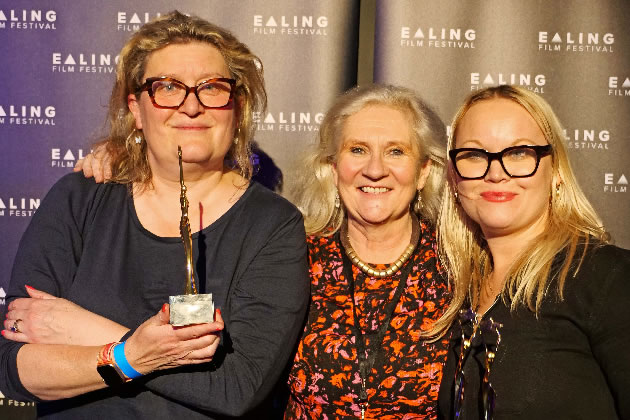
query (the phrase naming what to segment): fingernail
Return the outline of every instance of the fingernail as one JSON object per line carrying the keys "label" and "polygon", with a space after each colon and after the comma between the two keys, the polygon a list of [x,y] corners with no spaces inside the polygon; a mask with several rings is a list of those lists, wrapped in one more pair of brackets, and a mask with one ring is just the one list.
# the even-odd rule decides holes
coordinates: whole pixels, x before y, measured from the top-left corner
{"label": "fingernail", "polygon": [[0,333],[2,336],[5,336],[6,331],[5,330],[1,330]]}
{"label": "fingernail", "polygon": [[220,308],[217,308],[217,312],[219,316],[222,316]]}
{"label": "fingernail", "polygon": [[26,288],[30,290],[33,290],[34,288],[28,285],[25,285]]}
{"label": "fingernail", "polygon": [[167,304],[165,304],[167,303],[163,304],[161,311],[164,312],[166,312]]}

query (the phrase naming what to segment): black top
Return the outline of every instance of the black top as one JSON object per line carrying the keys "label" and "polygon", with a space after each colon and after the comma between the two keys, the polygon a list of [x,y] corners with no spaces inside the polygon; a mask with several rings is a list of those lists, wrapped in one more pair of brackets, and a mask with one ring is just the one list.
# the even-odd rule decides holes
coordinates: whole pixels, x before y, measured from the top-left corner
{"label": "black top", "polygon": [[[117,396],[110,388],[69,399],[38,404],[39,415],[46,418],[122,418],[171,419],[216,418],[222,415],[242,415],[258,405],[268,395],[288,361],[303,324],[309,293],[305,238],[302,217],[296,208],[283,198],[254,183],[226,213],[208,227],[193,235],[194,258],[200,293],[212,293],[215,306],[221,309],[225,324],[220,347],[213,363],[158,372],[127,383]],[[114,184],[96,184],[79,174],[71,174],[62,178],[45,197],[23,237],[16,258],[6,303],[25,295],[25,284],[68,299],[87,309],[133,329],[158,312],[169,296],[183,294],[185,282],[185,253],[180,237],[165,238],[156,236],[142,227],[135,212],[133,200],[125,186]],[[22,344],[8,341],[2,338],[0,342],[0,389],[8,398],[40,401],[22,386],[17,373],[16,354]]]}
{"label": "black top", "polygon": [[[499,299],[483,317],[503,324],[500,330],[501,340],[490,375],[490,382],[496,394],[494,419],[630,419],[630,251],[609,245],[589,250],[576,278],[567,278],[564,290],[564,301],[559,301],[554,291],[557,283],[552,283],[540,310],[538,320],[533,312],[523,307],[514,313]],[[465,400],[463,419],[477,419],[482,405],[480,388],[485,366],[486,352],[482,340],[474,340],[464,368],[465,378],[464,394]],[[461,346],[461,330],[455,321],[446,365],[439,395],[439,418],[452,418],[454,377]]]}

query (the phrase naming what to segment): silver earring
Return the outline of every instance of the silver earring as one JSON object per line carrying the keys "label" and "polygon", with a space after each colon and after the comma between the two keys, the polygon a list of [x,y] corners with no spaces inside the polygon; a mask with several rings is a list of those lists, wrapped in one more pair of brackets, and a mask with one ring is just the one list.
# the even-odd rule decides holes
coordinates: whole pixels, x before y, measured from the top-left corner
{"label": "silver earring", "polygon": [[557,198],[560,194],[560,185],[562,184],[558,183],[556,186],[555,191]]}
{"label": "silver earring", "polygon": [[143,139],[142,134],[140,130],[134,129],[128,136],[126,139],[127,144],[128,143],[130,142],[132,137],[135,142],[135,144],[141,144]]}
{"label": "silver earring", "polygon": [[454,195],[456,202],[458,199],[458,192],[459,191],[455,190]]}
{"label": "silver earring", "polygon": [[240,127],[237,127],[237,130],[235,136],[233,140],[233,143],[236,145],[238,145],[239,142],[240,130],[241,132]]}
{"label": "silver earring", "polygon": [[339,209],[341,205],[340,199],[337,189],[335,192],[335,199],[334,204],[336,209]]}

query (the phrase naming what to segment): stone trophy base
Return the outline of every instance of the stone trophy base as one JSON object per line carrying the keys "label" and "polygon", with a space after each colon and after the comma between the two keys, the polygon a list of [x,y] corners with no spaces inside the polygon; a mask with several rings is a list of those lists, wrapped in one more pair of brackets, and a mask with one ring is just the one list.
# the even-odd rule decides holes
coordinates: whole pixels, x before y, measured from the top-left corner
{"label": "stone trophy base", "polygon": [[212,294],[193,294],[189,295],[169,296],[170,312],[170,324],[174,326],[184,326],[194,324],[208,323],[214,321],[214,307],[212,298]]}

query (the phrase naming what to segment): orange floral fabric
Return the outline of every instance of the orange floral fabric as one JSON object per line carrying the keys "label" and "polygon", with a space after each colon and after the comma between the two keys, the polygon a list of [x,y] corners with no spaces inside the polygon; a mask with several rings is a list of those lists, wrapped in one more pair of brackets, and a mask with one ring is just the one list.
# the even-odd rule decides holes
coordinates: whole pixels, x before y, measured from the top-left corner
{"label": "orange floral fabric", "polygon": [[[290,397],[284,419],[321,419],[360,418],[361,411],[357,403],[360,385],[356,340],[353,330],[353,307],[349,283],[345,278],[338,233],[331,237],[308,237],[311,285],[311,301],[307,323],[298,347],[289,379]],[[391,321],[368,380],[368,408],[365,413],[365,419],[435,419],[437,397],[447,350],[447,339],[430,344],[420,340],[419,333],[430,327],[442,314],[448,300],[448,287],[435,253],[435,231],[425,223],[421,222],[421,236],[418,246],[406,264],[413,264],[413,269],[406,280],[406,286],[392,316]],[[385,309],[392,298],[401,276],[400,271],[390,278],[370,278],[353,266],[355,289],[355,301],[359,323],[369,348],[369,338],[374,339],[379,326],[386,316]]]}

